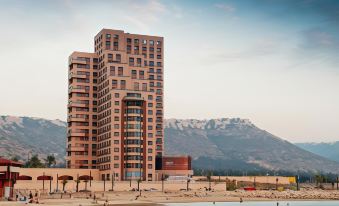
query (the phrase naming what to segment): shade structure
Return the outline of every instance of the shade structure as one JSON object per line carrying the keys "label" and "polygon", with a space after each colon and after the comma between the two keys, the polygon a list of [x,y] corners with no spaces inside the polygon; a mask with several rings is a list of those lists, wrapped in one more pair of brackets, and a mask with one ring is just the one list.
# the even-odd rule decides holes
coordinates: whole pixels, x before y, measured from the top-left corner
{"label": "shade structure", "polygon": [[53,177],[52,176],[42,175],[43,176],[39,176],[38,175],[37,180],[53,180]]}
{"label": "shade structure", "polygon": [[72,176],[64,175],[63,176],[59,176],[58,179],[59,180],[73,180],[73,177]]}
{"label": "shade structure", "polygon": [[32,177],[30,176],[25,175],[21,175],[16,179],[19,180],[32,180]]}
{"label": "shade structure", "polygon": [[82,175],[84,176],[80,176],[79,179],[80,180],[93,180],[93,177],[92,177],[88,175]]}

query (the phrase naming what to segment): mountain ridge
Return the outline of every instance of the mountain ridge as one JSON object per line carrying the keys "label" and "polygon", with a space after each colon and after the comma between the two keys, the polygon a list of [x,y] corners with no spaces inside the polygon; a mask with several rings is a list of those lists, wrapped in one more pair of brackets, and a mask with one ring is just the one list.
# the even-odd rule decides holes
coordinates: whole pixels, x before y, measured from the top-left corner
{"label": "mountain ridge", "polygon": [[[249,119],[233,118],[203,119],[204,120],[190,119],[176,119],[172,118],[164,121],[165,139],[165,155],[187,154],[192,156],[193,160],[193,167],[207,169],[219,169],[224,170],[228,169],[251,170],[278,170],[294,171],[298,170],[302,171],[319,172],[339,172],[339,163],[332,161],[320,156],[304,150],[285,140],[257,127]],[[41,118],[29,117],[0,116],[0,154],[10,157],[17,155],[24,159],[29,154],[39,154],[42,158],[49,154],[55,154],[59,162],[64,162],[66,143],[66,129],[67,123],[60,120],[49,120]]]}

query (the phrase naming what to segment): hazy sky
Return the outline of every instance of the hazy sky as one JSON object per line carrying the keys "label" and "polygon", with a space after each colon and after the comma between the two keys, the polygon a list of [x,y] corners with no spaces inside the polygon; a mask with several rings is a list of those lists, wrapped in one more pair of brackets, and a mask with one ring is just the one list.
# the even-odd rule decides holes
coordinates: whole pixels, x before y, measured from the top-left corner
{"label": "hazy sky", "polygon": [[294,142],[309,141],[330,141],[339,140],[339,1],[314,0],[281,0],[187,1],[183,0],[173,1],[104,1],[64,0],[56,1],[0,0],[0,59],[1,64],[0,85],[1,91],[0,114],[5,115],[31,116],[66,120],[67,88],[67,57],[73,50],[93,52],[93,37],[103,28],[121,29],[131,33],[159,35],[165,37],[165,118],[209,118],[232,117],[248,118],[256,125],[280,137]]}

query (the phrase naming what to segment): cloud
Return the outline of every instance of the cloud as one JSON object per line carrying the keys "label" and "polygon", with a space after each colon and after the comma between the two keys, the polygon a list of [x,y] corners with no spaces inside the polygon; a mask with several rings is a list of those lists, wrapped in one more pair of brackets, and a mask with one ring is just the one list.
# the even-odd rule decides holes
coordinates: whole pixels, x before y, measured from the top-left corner
{"label": "cloud", "polygon": [[227,13],[231,13],[235,11],[235,7],[232,6],[227,4],[219,3],[218,4],[214,4],[215,7],[222,10]]}
{"label": "cloud", "polygon": [[250,46],[240,51],[228,52],[215,54],[216,57],[221,60],[226,60],[224,59],[231,60],[236,60],[241,59],[241,60],[259,57],[270,55],[280,52],[282,46],[281,45],[280,41],[272,39],[261,39],[254,43]]}
{"label": "cloud", "polygon": [[300,43],[296,45],[295,51],[292,55],[295,60],[293,64],[290,67],[292,68],[306,66],[304,65],[311,66],[311,65],[315,68],[319,68],[321,69],[327,66],[336,70],[338,70],[339,58],[338,60],[339,52],[339,38],[336,32],[332,32],[325,28],[317,27],[315,28],[311,28],[300,32],[301,39]]}
{"label": "cloud", "polygon": [[167,7],[159,1],[157,0],[149,0],[145,1],[130,1],[128,2],[129,12],[124,15],[124,18],[141,29],[145,31],[148,31],[152,25],[158,23],[161,16],[167,13]]}
{"label": "cloud", "polygon": [[339,49],[339,39],[332,34],[331,33],[319,28],[310,28],[312,29],[305,30],[301,32],[303,37],[303,41],[300,46],[301,48],[308,49],[315,49],[319,52],[319,49],[326,50],[335,50]]}

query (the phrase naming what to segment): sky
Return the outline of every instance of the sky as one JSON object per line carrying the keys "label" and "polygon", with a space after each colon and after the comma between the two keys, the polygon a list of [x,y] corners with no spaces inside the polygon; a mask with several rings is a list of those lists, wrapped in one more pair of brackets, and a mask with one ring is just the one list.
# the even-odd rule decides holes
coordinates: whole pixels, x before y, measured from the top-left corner
{"label": "sky", "polygon": [[257,126],[284,139],[294,142],[318,142],[339,141],[339,0],[213,0],[207,1],[191,0],[173,0],[169,1],[153,0],[98,1],[75,0],[20,0],[0,0],[0,86],[1,90],[0,115],[27,116],[66,120],[67,112],[67,99],[68,57],[72,51],[93,52],[94,36],[103,28],[119,29],[131,33],[163,36],[165,44],[165,118],[193,118],[202,119],[236,117],[249,119]]}

